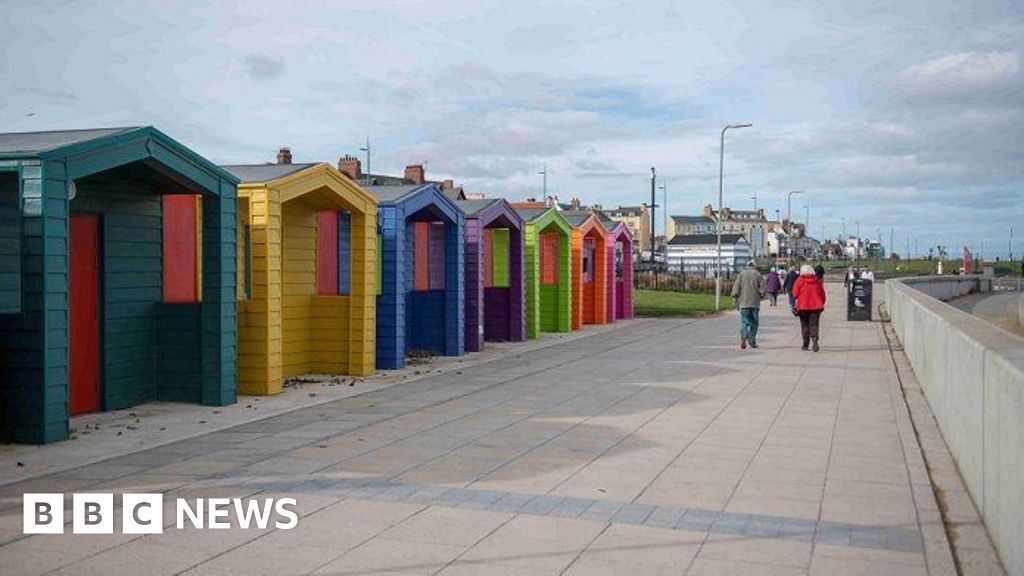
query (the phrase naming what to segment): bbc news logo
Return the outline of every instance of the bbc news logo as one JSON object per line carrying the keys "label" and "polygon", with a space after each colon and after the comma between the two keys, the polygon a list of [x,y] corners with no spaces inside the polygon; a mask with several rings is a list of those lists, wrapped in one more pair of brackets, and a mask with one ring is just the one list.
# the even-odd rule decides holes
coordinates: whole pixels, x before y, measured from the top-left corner
{"label": "bbc news logo", "polygon": [[[272,524],[276,529],[289,530],[298,524],[297,502],[294,498],[266,499],[216,498],[198,498],[191,502],[183,497],[175,500],[175,528],[180,530],[189,525],[197,529],[230,529],[232,514],[238,527],[244,529],[254,528],[265,529]],[[72,498],[71,517],[71,529],[73,534],[114,534],[116,512],[114,493],[74,493]],[[121,495],[121,532],[125,534],[161,534],[164,529],[164,506],[162,494],[126,493]],[[23,533],[28,534],[63,534],[65,530],[64,493],[25,493],[23,499]]]}

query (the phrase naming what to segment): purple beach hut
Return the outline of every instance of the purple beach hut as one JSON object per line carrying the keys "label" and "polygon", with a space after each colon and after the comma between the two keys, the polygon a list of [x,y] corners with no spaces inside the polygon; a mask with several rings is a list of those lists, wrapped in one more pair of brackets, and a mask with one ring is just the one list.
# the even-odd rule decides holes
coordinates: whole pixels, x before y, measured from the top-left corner
{"label": "purple beach hut", "polygon": [[500,199],[481,199],[477,200],[461,200],[456,202],[466,215],[465,234],[466,241],[465,262],[465,345],[467,351],[481,351],[485,341],[524,341],[526,336],[525,327],[525,299],[523,233],[523,220],[507,201]]}

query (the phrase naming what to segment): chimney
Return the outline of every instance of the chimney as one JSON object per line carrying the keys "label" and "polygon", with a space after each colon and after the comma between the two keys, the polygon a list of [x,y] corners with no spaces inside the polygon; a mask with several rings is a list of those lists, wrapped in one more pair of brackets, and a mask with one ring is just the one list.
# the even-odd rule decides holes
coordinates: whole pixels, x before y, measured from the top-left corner
{"label": "chimney", "polygon": [[277,164],[292,164],[292,155],[289,147],[283,147],[278,150],[277,156]]}
{"label": "chimney", "polygon": [[356,156],[346,155],[338,159],[338,169],[345,174],[351,179],[355,181],[359,181],[363,178],[363,174],[361,172],[361,162]]}
{"label": "chimney", "polygon": [[425,183],[425,171],[422,164],[407,165],[404,174],[404,179],[409,180],[418,185]]}
{"label": "chimney", "polygon": [[442,183],[442,189],[448,191],[452,190],[454,187],[454,181],[451,179],[445,179]]}

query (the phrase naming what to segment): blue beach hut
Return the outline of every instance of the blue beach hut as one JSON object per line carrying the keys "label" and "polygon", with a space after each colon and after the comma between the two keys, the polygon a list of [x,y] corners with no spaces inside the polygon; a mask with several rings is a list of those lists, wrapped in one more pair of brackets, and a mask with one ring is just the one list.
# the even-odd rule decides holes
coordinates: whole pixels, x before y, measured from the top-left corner
{"label": "blue beach hut", "polygon": [[366,189],[379,200],[378,222],[381,242],[377,307],[377,367],[383,369],[399,369],[404,367],[406,355],[419,353],[458,356],[464,354],[464,234],[465,216],[453,200],[447,197],[439,184],[428,183],[420,185],[386,186],[371,186]]}

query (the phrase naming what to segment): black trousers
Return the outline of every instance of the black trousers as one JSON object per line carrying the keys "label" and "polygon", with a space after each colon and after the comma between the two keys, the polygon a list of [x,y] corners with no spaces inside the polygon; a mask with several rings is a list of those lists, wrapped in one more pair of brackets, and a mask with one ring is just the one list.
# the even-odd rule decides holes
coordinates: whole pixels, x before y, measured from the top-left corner
{"label": "black trousers", "polygon": [[820,317],[823,310],[802,310],[798,312],[801,325],[801,329],[803,344],[805,346],[809,344],[811,338],[819,338],[819,333]]}

